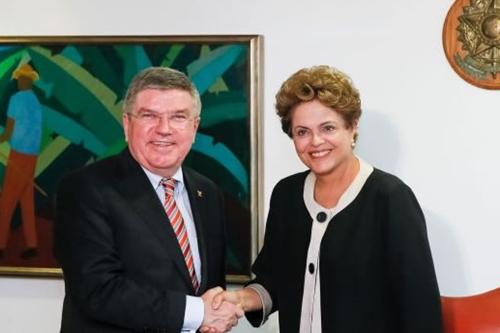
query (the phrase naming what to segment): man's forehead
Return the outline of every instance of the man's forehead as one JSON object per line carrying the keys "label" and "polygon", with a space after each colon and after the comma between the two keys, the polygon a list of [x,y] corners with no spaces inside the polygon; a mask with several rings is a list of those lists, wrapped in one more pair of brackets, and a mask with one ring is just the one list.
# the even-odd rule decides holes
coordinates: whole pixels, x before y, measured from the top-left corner
{"label": "man's forehead", "polygon": [[[142,113],[146,112],[157,113],[165,113],[160,111],[162,110],[157,110],[153,108],[145,107],[141,107],[139,106],[137,110],[137,112]],[[175,109],[169,112],[170,113],[182,114],[189,113],[193,111],[188,108],[184,108],[180,109]]]}
{"label": "man's forehead", "polygon": [[195,104],[195,100],[193,96],[187,91],[179,89],[164,89],[148,88],[140,91],[136,96],[134,104],[134,107],[137,108],[147,107],[149,105],[158,104],[158,106],[174,106],[181,109],[186,108],[193,108]]}

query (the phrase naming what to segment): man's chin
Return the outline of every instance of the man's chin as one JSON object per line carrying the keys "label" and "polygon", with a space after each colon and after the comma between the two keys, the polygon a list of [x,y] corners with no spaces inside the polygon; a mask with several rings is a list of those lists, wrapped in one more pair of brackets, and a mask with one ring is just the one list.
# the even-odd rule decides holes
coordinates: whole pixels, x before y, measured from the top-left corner
{"label": "man's chin", "polygon": [[160,162],[151,163],[149,164],[152,169],[154,170],[166,172],[175,171],[180,167],[180,164],[179,163],[175,163],[171,161],[167,162],[159,163]]}

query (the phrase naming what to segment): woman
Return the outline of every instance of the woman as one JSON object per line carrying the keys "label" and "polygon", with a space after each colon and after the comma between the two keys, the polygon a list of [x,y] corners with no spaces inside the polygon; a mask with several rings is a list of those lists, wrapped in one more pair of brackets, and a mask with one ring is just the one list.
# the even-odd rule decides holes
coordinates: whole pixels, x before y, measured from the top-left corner
{"label": "woman", "polygon": [[263,247],[252,267],[256,277],[245,289],[218,295],[214,301],[214,308],[223,300],[239,303],[247,313],[247,317],[254,326],[262,324],[270,313],[279,311],[280,331],[286,333],[298,332],[303,333],[332,332],[337,333],[373,332],[388,333],[441,333],[440,297],[427,237],[424,216],[411,189],[396,177],[374,168],[352,153],[357,140],[358,123],[361,113],[359,93],[345,74],[329,66],[317,66],[297,71],[284,83],[276,96],[276,107],[284,132],[292,138],[298,156],[309,170],[285,178],[276,185],[272,194]]}

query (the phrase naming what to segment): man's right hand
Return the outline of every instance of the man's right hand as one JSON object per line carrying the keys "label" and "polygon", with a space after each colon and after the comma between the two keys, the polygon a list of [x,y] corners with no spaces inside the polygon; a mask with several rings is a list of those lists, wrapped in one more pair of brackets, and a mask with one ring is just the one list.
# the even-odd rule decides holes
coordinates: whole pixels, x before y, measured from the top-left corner
{"label": "man's right hand", "polygon": [[218,294],[214,296],[212,306],[216,311],[224,302],[228,302],[237,305],[245,312],[260,310],[263,308],[262,301],[257,291],[252,288],[247,287],[236,290],[230,291],[225,291]]}
{"label": "man's right hand", "polygon": [[204,303],[204,317],[200,331],[204,333],[222,333],[228,331],[238,324],[238,319],[242,317],[244,313],[240,306],[231,303],[224,300],[216,309],[212,306],[214,297],[225,290],[220,287],[215,287],[205,292],[201,297]]}

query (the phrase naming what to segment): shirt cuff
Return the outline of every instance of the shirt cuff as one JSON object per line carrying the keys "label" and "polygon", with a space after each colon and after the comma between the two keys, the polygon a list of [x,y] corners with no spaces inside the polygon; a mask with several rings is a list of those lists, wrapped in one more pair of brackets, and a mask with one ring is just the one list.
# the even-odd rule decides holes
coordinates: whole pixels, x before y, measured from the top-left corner
{"label": "shirt cuff", "polygon": [[271,312],[273,304],[272,299],[268,291],[261,284],[255,283],[253,283],[249,285],[244,288],[249,288],[253,290],[258,294],[260,299],[263,306],[262,311],[262,321],[259,326],[261,326],[268,318]]}
{"label": "shirt cuff", "polygon": [[203,301],[201,297],[197,297],[186,295],[186,307],[184,317],[184,321],[182,329],[182,332],[195,332],[202,324],[204,316],[204,305]]}

